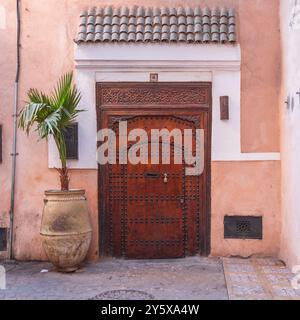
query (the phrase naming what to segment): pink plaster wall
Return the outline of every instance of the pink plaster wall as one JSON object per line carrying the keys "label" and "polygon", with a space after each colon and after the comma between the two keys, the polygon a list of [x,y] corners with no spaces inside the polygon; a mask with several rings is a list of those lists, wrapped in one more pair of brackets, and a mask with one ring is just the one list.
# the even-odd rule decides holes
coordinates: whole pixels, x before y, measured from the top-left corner
{"label": "pink plaster wall", "polygon": [[10,164],[11,140],[11,128],[12,120],[11,111],[14,103],[12,103],[14,94],[13,88],[15,63],[15,51],[12,49],[14,44],[10,36],[15,34],[15,27],[14,23],[15,19],[14,7],[12,3],[8,1],[2,1],[0,5],[5,6],[6,10],[6,23],[3,27],[6,29],[0,29],[0,109],[0,124],[3,125],[3,144],[2,149],[3,161],[0,165],[0,225],[6,227],[8,223],[8,217],[10,193],[10,170],[11,162]]}
{"label": "pink plaster wall", "polygon": [[[282,78],[282,89],[280,101],[281,117],[281,139],[282,161],[282,232],[280,256],[292,267],[296,265],[300,265],[300,202],[299,197],[300,165],[300,96],[295,93],[300,91],[300,61],[299,57],[300,47],[300,29],[294,31],[290,26],[293,6],[295,2],[292,0],[282,0],[281,5],[282,52],[283,59]],[[294,98],[294,109],[287,110],[285,103],[288,95]]]}
{"label": "pink plaster wall", "polygon": [[240,0],[239,12],[240,34],[242,53],[242,72],[241,95],[241,146],[243,152],[275,152],[279,151],[279,113],[278,100],[280,89],[280,68],[281,66],[279,8],[279,1],[273,0]]}
{"label": "pink plaster wall", "polygon": [[[212,255],[217,256],[237,256],[248,257],[252,255],[259,255],[276,256],[279,250],[281,226],[280,207],[280,162],[264,162],[259,161],[255,162],[215,162],[212,166],[212,203],[211,212],[212,218],[211,222],[212,228]],[[263,221],[264,237],[263,241],[257,240],[240,240],[224,239],[224,215],[238,215],[263,216]]]}
{"label": "pink plaster wall", "polygon": [[[188,0],[182,1],[128,0],[125,5],[143,5],[192,6],[201,4],[234,6],[238,12],[239,41],[242,48],[242,119],[242,150],[248,152],[259,152],[278,151],[278,95],[280,58],[278,53],[280,48],[278,25],[278,0],[209,0],[204,1]],[[233,253],[237,254],[260,253],[275,254],[278,250],[278,223],[280,215],[280,205],[277,197],[280,186],[278,163],[236,163],[213,163],[212,206],[212,235],[213,253],[220,255]],[[20,96],[21,101],[26,100],[26,91],[32,86],[48,91],[62,73],[73,68],[74,44],[71,40],[76,36],[79,12],[90,6],[101,4],[98,0],[22,0],[22,39],[21,54],[22,58]],[[47,147],[46,142],[37,143],[37,138],[34,133],[29,140],[22,132],[18,132],[18,153],[16,202],[15,215],[15,257],[22,260],[45,259],[40,240],[39,232],[43,203],[43,190],[58,187],[58,180],[56,172],[47,168]],[[10,185],[9,180],[10,171],[11,125],[11,116],[13,101],[13,86],[15,55],[15,15],[14,0],[2,0],[1,4],[5,7],[7,16],[7,30],[0,30],[0,75],[1,79],[0,92],[0,122],[4,124],[4,160],[0,167],[0,181],[1,185],[0,200],[0,210],[2,219],[7,223]],[[222,237],[223,216],[228,213],[245,214],[253,213],[263,214],[266,218],[266,238],[262,242],[224,241]],[[89,258],[96,259],[98,255],[97,190],[97,172],[92,170],[74,170],[72,174],[71,188],[86,188],[93,221],[94,236]],[[109,4],[122,5],[125,1],[100,1],[102,5]],[[238,192],[241,185],[247,192],[251,190],[251,195]],[[273,197],[266,196],[271,189]],[[276,233],[271,232],[276,225]],[[270,206],[265,205],[270,202]]]}

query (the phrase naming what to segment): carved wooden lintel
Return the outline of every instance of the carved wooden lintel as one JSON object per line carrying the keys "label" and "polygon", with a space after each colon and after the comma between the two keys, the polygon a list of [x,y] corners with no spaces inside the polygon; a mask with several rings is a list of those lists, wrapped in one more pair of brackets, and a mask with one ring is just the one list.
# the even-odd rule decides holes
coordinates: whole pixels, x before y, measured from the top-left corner
{"label": "carved wooden lintel", "polygon": [[183,86],[183,87],[158,87],[154,89],[146,86],[141,87],[132,85],[134,86],[118,87],[102,87],[102,105],[171,105],[175,104],[188,105],[201,105],[209,103],[208,89],[205,87],[194,86],[190,87]]}

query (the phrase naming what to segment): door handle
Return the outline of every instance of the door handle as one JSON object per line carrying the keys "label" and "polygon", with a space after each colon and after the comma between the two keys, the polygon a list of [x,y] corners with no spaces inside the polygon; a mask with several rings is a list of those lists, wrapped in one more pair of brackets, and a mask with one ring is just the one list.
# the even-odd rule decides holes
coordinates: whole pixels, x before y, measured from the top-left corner
{"label": "door handle", "polygon": [[168,175],[166,172],[164,175],[164,183],[167,184],[168,182]]}

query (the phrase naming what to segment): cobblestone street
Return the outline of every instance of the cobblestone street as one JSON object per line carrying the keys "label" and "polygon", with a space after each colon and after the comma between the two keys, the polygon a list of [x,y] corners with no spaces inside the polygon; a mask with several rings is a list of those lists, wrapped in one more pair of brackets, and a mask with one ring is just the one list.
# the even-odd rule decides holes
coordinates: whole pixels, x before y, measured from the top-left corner
{"label": "cobblestone street", "polygon": [[291,286],[290,281],[294,275],[278,261],[273,259],[253,259],[249,260],[237,259],[219,259],[194,257],[180,260],[131,261],[121,260],[108,260],[97,263],[86,264],[78,272],[71,274],[62,274],[55,271],[50,264],[38,262],[20,263],[10,263],[5,265],[7,276],[7,290],[0,290],[0,299],[11,300],[17,299],[22,300],[32,299],[43,300],[67,300],[72,299],[85,300],[89,299],[142,300],[150,299],[154,300],[181,299],[203,300],[252,299],[298,299],[300,295]]}

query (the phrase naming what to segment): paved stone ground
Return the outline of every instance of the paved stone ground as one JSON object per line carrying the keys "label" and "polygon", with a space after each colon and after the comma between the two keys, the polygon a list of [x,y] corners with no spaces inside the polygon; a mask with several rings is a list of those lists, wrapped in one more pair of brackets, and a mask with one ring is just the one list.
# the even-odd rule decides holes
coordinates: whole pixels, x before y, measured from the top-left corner
{"label": "paved stone ground", "polygon": [[[116,260],[104,261],[97,263],[85,265],[81,270],[72,274],[63,274],[55,272],[50,264],[33,262],[12,264],[5,265],[7,272],[7,290],[0,291],[0,299],[19,299],[23,300],[32,299],[47,299],[54,300],[76,299],[83,300],[95,298],[100,299],[148,299],[161,300],[176,299],[209,300],[213,299],[222,300],[228,299],[222,263],[220,259],[194,257],[185,259],[175,260],[137,261]],[[50,269],[49,273],[40,273],[44,269]]]}
{"label": "paved stone ground", "polygon": [[[281,262],[275,259],[241,259],[233,258],[219,259],[194,257],[185,259],[171,260],[136,261],[116,260],[108,260],[97,263],[86,264],[78,272],[71,274],[62,274],[55,271],[49,263],[34,262],[5,264],[7,275],[7,290],[0,290],[0,300],[26,300],[30,299],[39,300],[81,300],[94,299],[103,300],[107,299],[136,300],[150,299],[157,300],[181,300],[185,299],[196,300],[225,300],[229,299],[236,300],[269,299],[300,299],[300,292],[293,289],[290,280],[295,276]],[[49,272],[41,273],[42,270],[49,270]]]}
{"label": "paved stone ground", "polygon": [[295,276],[284,264],[283,262],[276,259],[269,258],[267,259],[244,259],[227,258],[223,259],[223,263],[229,296],[230,300],[300,300],[300,290],[295,290],[292,285],[292,281]]}

